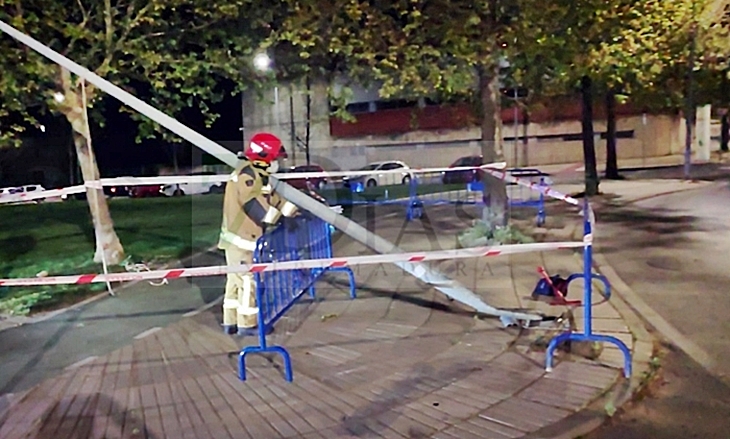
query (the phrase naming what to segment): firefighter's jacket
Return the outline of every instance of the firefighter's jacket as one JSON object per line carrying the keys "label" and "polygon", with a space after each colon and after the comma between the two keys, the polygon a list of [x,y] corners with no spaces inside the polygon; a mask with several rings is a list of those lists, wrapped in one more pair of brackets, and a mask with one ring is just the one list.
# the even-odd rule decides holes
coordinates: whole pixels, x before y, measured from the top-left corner
{"label": "firefighter's jacket", "polygon": [[289,217],[293,216],[297,210],[296,206],[271,190],[269,183],[269,174],[266,169],[266,163],[243,160],[230,177],[226,185],[223,206],[223,222],[218,247],[225,250],[228,246],[233,245],[243,250],[255,251],[257,239],[262,236],[267,226],[276,224],[282,215]]}

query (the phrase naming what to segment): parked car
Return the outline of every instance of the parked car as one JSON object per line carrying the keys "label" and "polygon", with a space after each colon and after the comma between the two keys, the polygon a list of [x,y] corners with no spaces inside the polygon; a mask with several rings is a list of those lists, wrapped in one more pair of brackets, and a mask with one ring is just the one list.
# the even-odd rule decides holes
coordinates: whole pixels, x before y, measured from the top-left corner
{"label": "parked car", "polygon": [[356,191],[360,191],[365,187],[370,187],[403,184],[408,184],[413,176],[409,171],[410,167],[401,161],[392,160],[388,161],[375,162],[354,171],[388,171],[392,170],[403,169],[404,172],[387,173],[379,174],[355,175],[343,178],[344,187],[348,187]]}
{"label": "parked car", "polygon": [[140,186],[134,186],[130,187],[129,192],[129,197],[136,198],[155,197],[164,196],[163,190],[165,185],[142,185]]}
{"label": "parked car", "polygon": [[[21,186],[5,188],[0,189],[0,196],[11,196],[25,194],[33,194],[47,190],[43,186],[35,184]],[[39,203],[45,201],[60,201],[62,197],[52,197],[48,199],[46,198],[37,198],[30,200],[23,200],[7,204],[22,204]]]}
{"label": "parked car", "polygon": [[[308,184],[312,189],[321,190],[327,182],[327,178],[323,176],[321,177],[307,177],[299,179],[294,178],[282,180],[294,187],[301,190],[309,189]],[[299,173],[320,172],[324,172],[324,170],[321,166],[312,164],[308,165],[303,165],[287,168],[281,171],[281,173]]]}
{"label": "parked car", "polygon": [[104,194],[108,197],[120,197],[124,196],[125,197],[129,196],[130,187],[126,186],[104,186],[103,190]]}
{"label": "parked car", "polygon": [[1,197],[13,194],[18,192],[16,192],[18,188],[16,187],[7,187],[5,188],[0,188],[0,197]]}
{"label": "parked car", "polygon": [[[467,183],[477,182],[481,180],[481,171],[476,169],[472,170],[466,170],[448,171],[442,172],[442,181],[444,184]],[[450,165],[449,168],[464,167],[475,167],[483,164],[483,159],[481,155],[476,156],[471,156],[461,157]]]}
{"label": "parked car", "polygon": [[[225,187],[223,182],[203,182],[201,183],[184,183],[164,185],[162,191],[164,195],[171,196],[192,195],[214,193],[222,193]],[[217,174],[212,172],[197,172],[190,175],[196,176],[207,175],[212,176]]]}

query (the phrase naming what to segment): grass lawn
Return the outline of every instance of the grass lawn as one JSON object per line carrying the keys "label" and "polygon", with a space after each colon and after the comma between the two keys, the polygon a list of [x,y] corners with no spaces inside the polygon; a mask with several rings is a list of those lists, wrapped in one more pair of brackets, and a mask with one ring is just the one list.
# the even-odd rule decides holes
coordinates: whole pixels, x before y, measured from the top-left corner
{"label": "grass lawn", "polygon": [[[0,278],[21,278],[34,277],[44,270],[50,275],[67,275],[102,272],[102,265],[93,263],[94,234],[87,202],[80,200],[68,200],[64,202],[5,206],[0,206]],[[151,268],[180,259],[216,244],[220,230],[222,211],[222,195],[212,195],[141,199],[113,198],[108,200],[116,231],[131,262],[137,263],[144,262]],[[104,283],[83,286],[69,285],[29,287],[0,287],[0,314],[25,315],[60,307],[79,301],[106,288]],[[409,188],[406,184],[382,187],[368,188],[362,193],[352,194],[349,189],[324,190],[322,195],[334,204],[349,205],[348,198],[358,204],[370,201],[383,201],[387,190],[389,200],[408,197]],[[418,194],[465,189],[465,185],[424,184],[418,186]],[[109,267],[112,272],[126,271],[123,266]]]}
{"label": "grass lawn", "polygon": [[[409,197],[410,191],[409,185],[391,185],[387,186],[379,186],[368,188],[357,194],[346,188],[330,189],[321,191],[322,195],[333,204],[339,204],[345,206],[349,204],[361,204],[370,201],[380,201],[400,199]],[[457,184],[435,184],[419,184],[416,189],[417,195],[423,195],[441,192],[456,191],[460,190],[463,191],[467,188],[465,183]]]}
{"label": "grass lawn", "polygon": [[[87,202],[80,200],[69,200],[62,203],[54,203],[0,206],[0,274],[3,278],[34,277],[41,271],[47,271],[49,275],[61,275],[103,272],[101,265],[93,263],[94,234]],[[135,263],[143,262],[153,267],[188,256],[216,244],[220,229],[222,200],[221,194],[191,197],[132,199],[124,198],[109,199],[111,214],[118,234],[128,256]],[[0,313],[23,315],[72,303],[106,288],[104,283],[80,286],[0,287]],[[114,266],[109,271],[125,271],[124,266]]]}

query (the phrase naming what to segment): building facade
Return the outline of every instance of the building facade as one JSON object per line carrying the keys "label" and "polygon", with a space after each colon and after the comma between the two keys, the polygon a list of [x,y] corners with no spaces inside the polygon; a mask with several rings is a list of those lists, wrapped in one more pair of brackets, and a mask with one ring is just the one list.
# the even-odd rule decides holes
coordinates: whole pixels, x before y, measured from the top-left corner
{"label": "building facade", "polygon": [[[297,145],[289,155],[291,164],[305,163],[307,137],[309,148],[310,161],[330,170],[358,168],[370,162],[391,159],[404,161],[413,167],[447,166],[459,157],[480,154],[481,132],[472,108],[466,104],[439,105],[425,102],[382,101],[375,92],[355,88],[347,108],[356,118],[356,122],[347,122],[331,117],[327,83],[312,84],[307,112],[307,92],[300,87],[281,86],[271,90],[262,97],[246,96],[243,101],[244,139],[259,131],[272,131],[287,141],[287,145]],[[550,105],[531,110],[529,117],[506,97],[503,101],[502,121],[503,153],[509,166],[533,166],[581,162],[583,158],[579,100],[567,98],[551,100]],[[684,149],[685,126],[683,117],[679,113],[647,114],[628,105],[619,105],[617,109],[618,159],[638,159],[682,154]],[[711,151],[719,149],[719,122],[711,120],[709,107],[698,109],[698,123],[693,150],[695,160],[709,160]],[[606,123],[603,108],[597,104],[594,110],[594,129],[596,137],[596,152],[599,163],[605,162],[605,141]]]}

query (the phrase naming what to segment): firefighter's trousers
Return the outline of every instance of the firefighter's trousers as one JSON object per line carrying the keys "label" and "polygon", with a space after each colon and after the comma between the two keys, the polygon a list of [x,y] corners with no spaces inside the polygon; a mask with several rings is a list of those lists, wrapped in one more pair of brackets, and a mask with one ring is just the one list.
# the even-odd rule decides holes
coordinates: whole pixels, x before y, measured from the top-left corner
{"label": "firefighter's trousers", "polygon": [[[228,326],[236,325],[240,328],[251,328],[257,326],[257,311],[254,279],[252,273],[229,273],[227,276],[223,306],[223,325]],[[251,264],[253,261],[253,254],[251,251],[243,250],[231,244],[225,251],[226,263],[228,266],[232,266],[244,264]]]}

